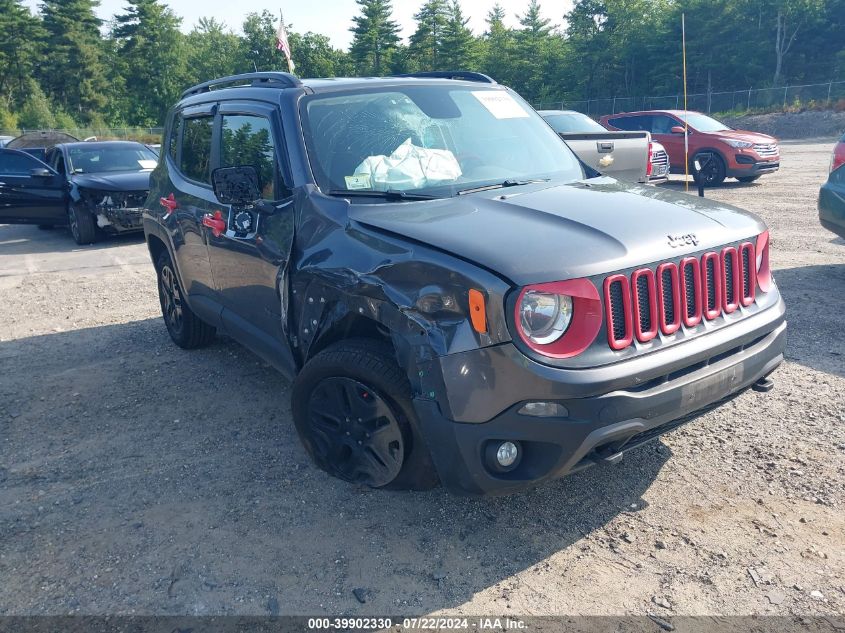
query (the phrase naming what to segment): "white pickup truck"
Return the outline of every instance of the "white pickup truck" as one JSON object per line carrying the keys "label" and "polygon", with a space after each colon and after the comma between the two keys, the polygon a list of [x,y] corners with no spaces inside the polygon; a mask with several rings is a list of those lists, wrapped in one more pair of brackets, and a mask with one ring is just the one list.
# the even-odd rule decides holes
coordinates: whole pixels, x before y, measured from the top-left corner
{"label": "white pickup truck", "polygon": [[601,173],[626,181],[655,184],[659,184],[668,180],[669,170],[669,162],[668,155],[662,145],[652,140],[648,132],[629,132],[609,131],[589,117],[579,112],[559,110],[542,110],[540,114],[583,162]]}

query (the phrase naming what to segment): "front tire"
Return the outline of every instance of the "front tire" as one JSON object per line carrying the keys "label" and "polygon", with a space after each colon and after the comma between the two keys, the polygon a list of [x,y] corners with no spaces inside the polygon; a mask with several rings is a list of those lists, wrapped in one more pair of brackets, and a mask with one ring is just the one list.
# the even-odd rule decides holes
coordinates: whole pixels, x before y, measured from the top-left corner
{"label": "front tire", "polygon": [[726,166],[724,161],[720,155],[715,152],[701,152],[693,157],[693,166],[696,159],[702,167],[700,175],[703,181],[705,187],[712,187],[720,185],[726,179]]}
{"label": "front tire", "polygon": [[318,467],[335,477],[375,488],[425,490],[435,487],[439,481],[423,438],[419,433],[416,415],[411,402],[412,394],[407,378],[396,362],[391,348],[381,342],[360,339],[338,343],[319,353],[307,363],[294,382],[292,394],[292,409],[295,426],[306,451]]}
{"label": "front tire", "polygon": [[195,349],[206,345],[214,338],[216,331],[214,327],[204,322],[192,312],[189,306],[183,300],[184,295],[180,285],[176,271],[169,253],[165,249],[159,256],[156,263],[159,295],[163,318],[169,334],[176,345],[184,349]]}
{"label": "front tire", "polygon": [[93,215],[87,211],[78,209],[75,204],[71,203],[68,206],[68,214],[69,226],[73,237],[77,244],[82,245],[93,244],[96,240],[96,233]]}

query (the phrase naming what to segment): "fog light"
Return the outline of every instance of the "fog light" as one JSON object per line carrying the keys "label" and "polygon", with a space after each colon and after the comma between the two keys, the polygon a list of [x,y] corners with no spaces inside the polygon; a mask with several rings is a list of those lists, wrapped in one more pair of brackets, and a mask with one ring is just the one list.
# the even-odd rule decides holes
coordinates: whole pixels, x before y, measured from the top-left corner
{"label": "fog light", "polygon": [[499,465],[504,468],[508,468],[515,464],[519,455],[519,450],[516,444],[509,441],[505,441],[497,448],[496,458]]}
{"label": "fog light", "polygon": [[569,413],[566,407],[558,403],[550,402],[529,402],[523,406],[518,410],[518,414],[535,417],[568,417]]}

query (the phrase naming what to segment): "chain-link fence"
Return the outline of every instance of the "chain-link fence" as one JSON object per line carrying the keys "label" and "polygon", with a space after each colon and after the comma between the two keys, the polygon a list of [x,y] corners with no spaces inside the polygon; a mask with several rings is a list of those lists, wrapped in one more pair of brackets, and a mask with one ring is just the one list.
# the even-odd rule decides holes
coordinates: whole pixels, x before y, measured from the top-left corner
{"label": "chain-link fence", "polygon": [[[791,107],[830,107],[845,98],[845,81],[832,81],[827,83],[789,86],[778,88],[751,89],[735,91],[690,94],[687,98],[687,109],[709,113],[736,113],[785,110]],[[642,110],[667,109],[684,109],[684,94],[674,95],[635,97],[619,97],[572,101],[562,101],[538,104],[536,109],[562,109],[579,111],[595,118],[605,115]]]}
{"label": "chain-link fence", "polygon": [[[99,140],[131,140],[149,144],[155,144],[160,143],[163,135],[163,127],[123,127],[121,128],[79,128],[52,130],[65,133],[82,140],[95,138]],[[16,137],[27,132],[39,132],[44,130],[10,129],[12,130],[0,130],[0,136],[7,136]]]}

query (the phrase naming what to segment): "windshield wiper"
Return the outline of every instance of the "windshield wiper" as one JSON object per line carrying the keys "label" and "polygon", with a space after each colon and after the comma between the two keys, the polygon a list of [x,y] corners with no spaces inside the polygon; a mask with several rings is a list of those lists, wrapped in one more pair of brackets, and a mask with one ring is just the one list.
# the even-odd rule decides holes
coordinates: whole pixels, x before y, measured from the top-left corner
{"label": "windshield wiper", "polygon": [[519,186],[550,181],[549,177],[544,179],[508,179],[500,183],[490,184],[458,191],[458,195],[459,195],[510,187]]}
{"label": "windshield wiper", "polygon": [[411,201],[422,200],[429,200],[440,199],[436,196],[423,194],[419,194],[396,190],[379,191],[375,190],[354,190],[338,189],[329,191],[327,195],[347,197],[372,197],[383,198],[389,200]]}

